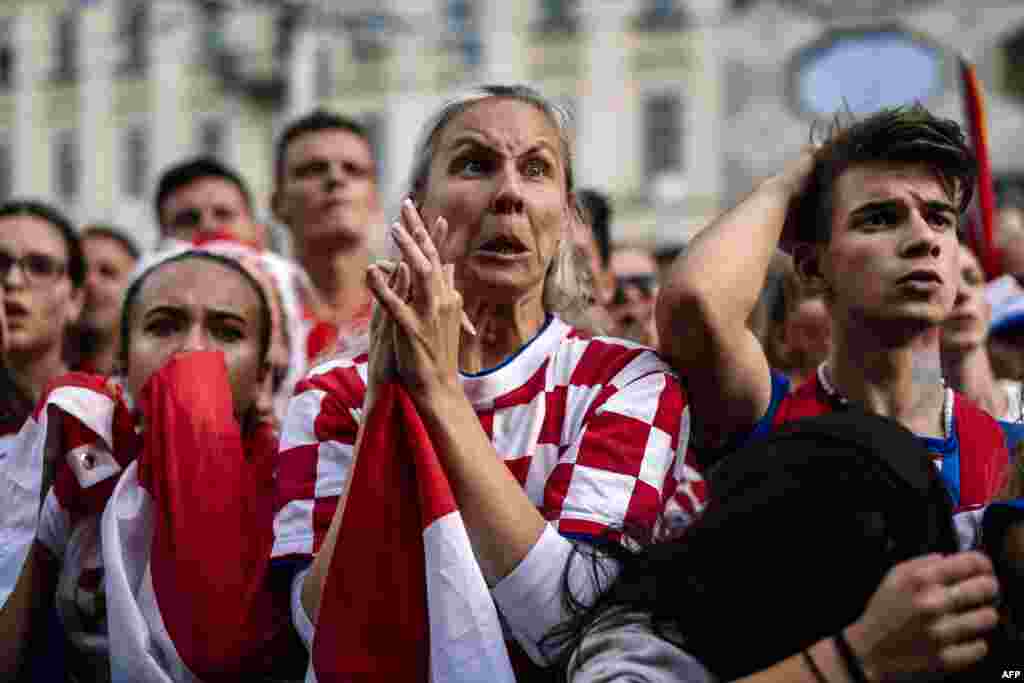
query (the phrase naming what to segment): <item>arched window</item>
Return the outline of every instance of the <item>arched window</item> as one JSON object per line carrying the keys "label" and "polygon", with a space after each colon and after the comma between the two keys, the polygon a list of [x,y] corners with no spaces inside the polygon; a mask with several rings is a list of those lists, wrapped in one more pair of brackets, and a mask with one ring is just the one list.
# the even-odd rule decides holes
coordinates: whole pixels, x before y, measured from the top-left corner
{"label": "arched window", "polygon": [[922,101],[940,92],[944,86],[941,55],[937,47],[918,36],[896,27],[886,28],[841,29],[830,32],[797,54],[790,75],[794,105],[802,114],[821,117],[843,110],[856,114],[871,112],[883,107]]}

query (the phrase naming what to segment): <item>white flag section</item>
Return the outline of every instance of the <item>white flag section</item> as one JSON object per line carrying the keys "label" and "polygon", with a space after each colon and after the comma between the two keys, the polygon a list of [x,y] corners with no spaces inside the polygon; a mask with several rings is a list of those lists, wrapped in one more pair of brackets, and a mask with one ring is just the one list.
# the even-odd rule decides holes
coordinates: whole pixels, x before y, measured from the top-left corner
{"label": "white flag section", "polygon": [[110,651],[113,683],[189,683],[199,680],[188,669],[180,657],[166,629],[156,600],[150,568],[150,556],[154,527],[154,510],[151,496],[137,481],[137,463],[132,462],[118,483],[103,515],[101,528],[105,573]]}
{"label": "white flag section", "polygon": [[515,681],[496,608],[474,556],[460,513],[456,511],[443,516],[431,523],[424,531],[424,546],[430,631],[431,683],[448,683],[478,681],[499,683]]}
{"label": "white flag section", "polygon": [[[75,417],[96,434],[109,451],[112,446],[112,427],[115,403],[109,396],[85,386],[61,386],[50,391],[45,401],[26,422],[15,438],[8,445],[0,472],[0,498],[3,502],[4,514],[0,520],[0,607],[6,604],[15,586],[38,530],[44,461],[56,459],[62,442],[61,435],[62,417],[66,414]],[[106,476],[114,475],[121,468],[111,461],[102,463]],[[71,453],[72,458],[81,453]]]}

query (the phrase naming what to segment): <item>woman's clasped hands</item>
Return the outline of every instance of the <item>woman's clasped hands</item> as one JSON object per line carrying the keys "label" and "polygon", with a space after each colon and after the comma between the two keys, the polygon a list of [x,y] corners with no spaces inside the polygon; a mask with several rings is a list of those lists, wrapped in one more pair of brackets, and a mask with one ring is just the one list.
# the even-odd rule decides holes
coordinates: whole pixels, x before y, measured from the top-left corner
{"label": "woman's clasped hands", "polygon": [[399,263],[376,263],[367,269],[367,282],[378,303],[371,326],[370,371],[371,382],[382,382],[397,373],[414,397],[429,395],[436,390],[457,387],[460,335],[463,328],[472,334],[473,330],[463,311],[462,296],[455,286],[454,265],[442,263],[437,245],[444,243],[448,227],[447,220],[437,217],[430,232],[412,201],[406,198],[402,204],[400,219],[391,225],[391,234],[401,254]]}

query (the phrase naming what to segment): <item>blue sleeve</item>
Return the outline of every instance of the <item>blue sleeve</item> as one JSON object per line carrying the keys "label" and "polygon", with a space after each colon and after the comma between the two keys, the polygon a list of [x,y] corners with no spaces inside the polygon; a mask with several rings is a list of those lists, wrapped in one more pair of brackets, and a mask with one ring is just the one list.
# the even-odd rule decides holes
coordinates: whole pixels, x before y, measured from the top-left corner
{"label": "blue sleeve", "polygon": [[789,378],[776,370],[771,370],[771,398],[770,403],[765,413],[750,429],[736,432],[721,446],[713,447],[703,447],[699,445],[700,437],[692,447],[695,453],[698,464],[705,470],[713,467],[727,455],[755,441],[766,437],[772,432],[774,420],[782,401],[789,393],[791,388]]}
{"label": "blue sleeve", "polygon": [[1007,448],[1010,453],[1012,459],[1014,449],[1019,443],[1024,442],[1024,423],[1001,421],[1000,419],[999,424],[1003,431],[1006,442]]}

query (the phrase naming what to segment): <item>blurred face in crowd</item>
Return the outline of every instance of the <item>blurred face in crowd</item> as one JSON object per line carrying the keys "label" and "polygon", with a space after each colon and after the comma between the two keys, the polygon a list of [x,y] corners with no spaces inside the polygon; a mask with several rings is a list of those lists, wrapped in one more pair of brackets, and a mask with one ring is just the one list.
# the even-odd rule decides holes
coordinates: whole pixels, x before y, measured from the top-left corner
{"label": "blurred face in crowd", "polygon": [[423,196],[416,197],[425,223],[430,229],[439,215],[449,222],[447,239],[438,247],[443,261],[454,261],[456,285],[465,297],[479,297],[499,304],[535,300],[540,306],[546,273],[571,222],[566,183],[566,171],[558,131],[544,113],[532,104],[509,98],[489,98],[472,105],[454,117],[439,134]]}
{"label": "blurred face in crowd", "polygon": [[101,235],[94,235],[81,240],[86,264],[86,278],[84,286],[84,305],[81,322],[86,328],[100,332],[110,333],[116,330],[120,313],[121,300],[137,261],[117,240]]}
{"label": "blurred face in crowd", "polygon": [[823,296],[804,296],[787,315],[784,328],[785,342],[788,349],[803,359],[810,366],[815,367],[827,357],[831,347],[831,320]]}
{"label": "blurred face in crowd", "polygon": [[602,305],[607,304],[611,296],[614,285],[612,273],[604,268],[601,259],[600,250],[592,229],[585,221],[574,221],[572,234],[574,243],[581,254],[594,279],[595,296],[596,302]]}
{"label": "blurred face in crowd", "polygon": [[615,293],[609,310],[617,328],[615,334],[649,345],[656,345],[657,341],[654,319],[654,306],[658,291],[657,272],[657,265],[652,255],[645,250],[634,248],[617,248],[612,251],[610,259],[610,268],[615,279]]}
{"label": "blurred face in crowd", "polygon": [[344,129],[331,129],[304,133],[291,141],[285,149],[282,172],[273,200],[273,207],[277,218],[290,227],[295,238],[303,244],[364,241],[370,228],[378,219],[379,207],[373,155],[369,143],[360,136]]}
{"label": "blurred face in crowd", "polygon": [[133,303],[130,318],[126,387],[136,397],[150,376],[177,354],[193,351],[219,351],[223,353],[232,389],[236,416],[244,416],[257,400],[265,375],[265,365],[261,356],[260,341],[262,320],[259,296],[250,283],[239,273],[219,263],[195,258],[168,263],[149,275]]}
{"label": "blurred face in crowd", "polygon": [[959,285],[954,308],[943,328],[942,341],[943,350],[954,351],[966,351],[982,345],[986,340],[991,314],[991,308],[985,297],[985,280],[980,264],[969,248],[960,245],[960,272]]}
{"label": "blurred face in crowd", "polygon": [[999,209],[996,213],[997,234],[995,242],[1002,252],[1004,272],[1019,274],[1024,273],[1024,208],[1013,206],[1007,206]]}
{"label": "blurred face in crowd", "polygon": [[[74,288],[67,273],[69,255],[66,244],[58,228],[47,221],[33,216],[21,215],[0,218],[0,264],[10,267],[4,275],[4,308],[8,329],[8,353],[14,359],[21,355],[34,356],[60,349],[66,327],[78,320],[82,304],[82,291]],[[12,260],[19,262],[11,266]]]}
{"label": "blurred face in crowd", "polygon": [[264,232],[263,227],[255,221],[244,195],[238,186],[225,178],[212,176],[198,179],[177,189],[165,198],[160,209],[162,228],[166,236],[189,242],[202,235],[224,232],[241,241],[257,245],[263,245]]}
{"label": "blurred face in crowd", "polygon": [[852,166],[838,178],[834,190],[832,235],[828,244],[819,248],[819,266],[828,288],[829,303],[834,317],[847,327],[866,321],[914,321],[926,326],[942,324],[952,309],[960,280],[956,198],[948,196],[936,175],[925,165],[873,163]]}

